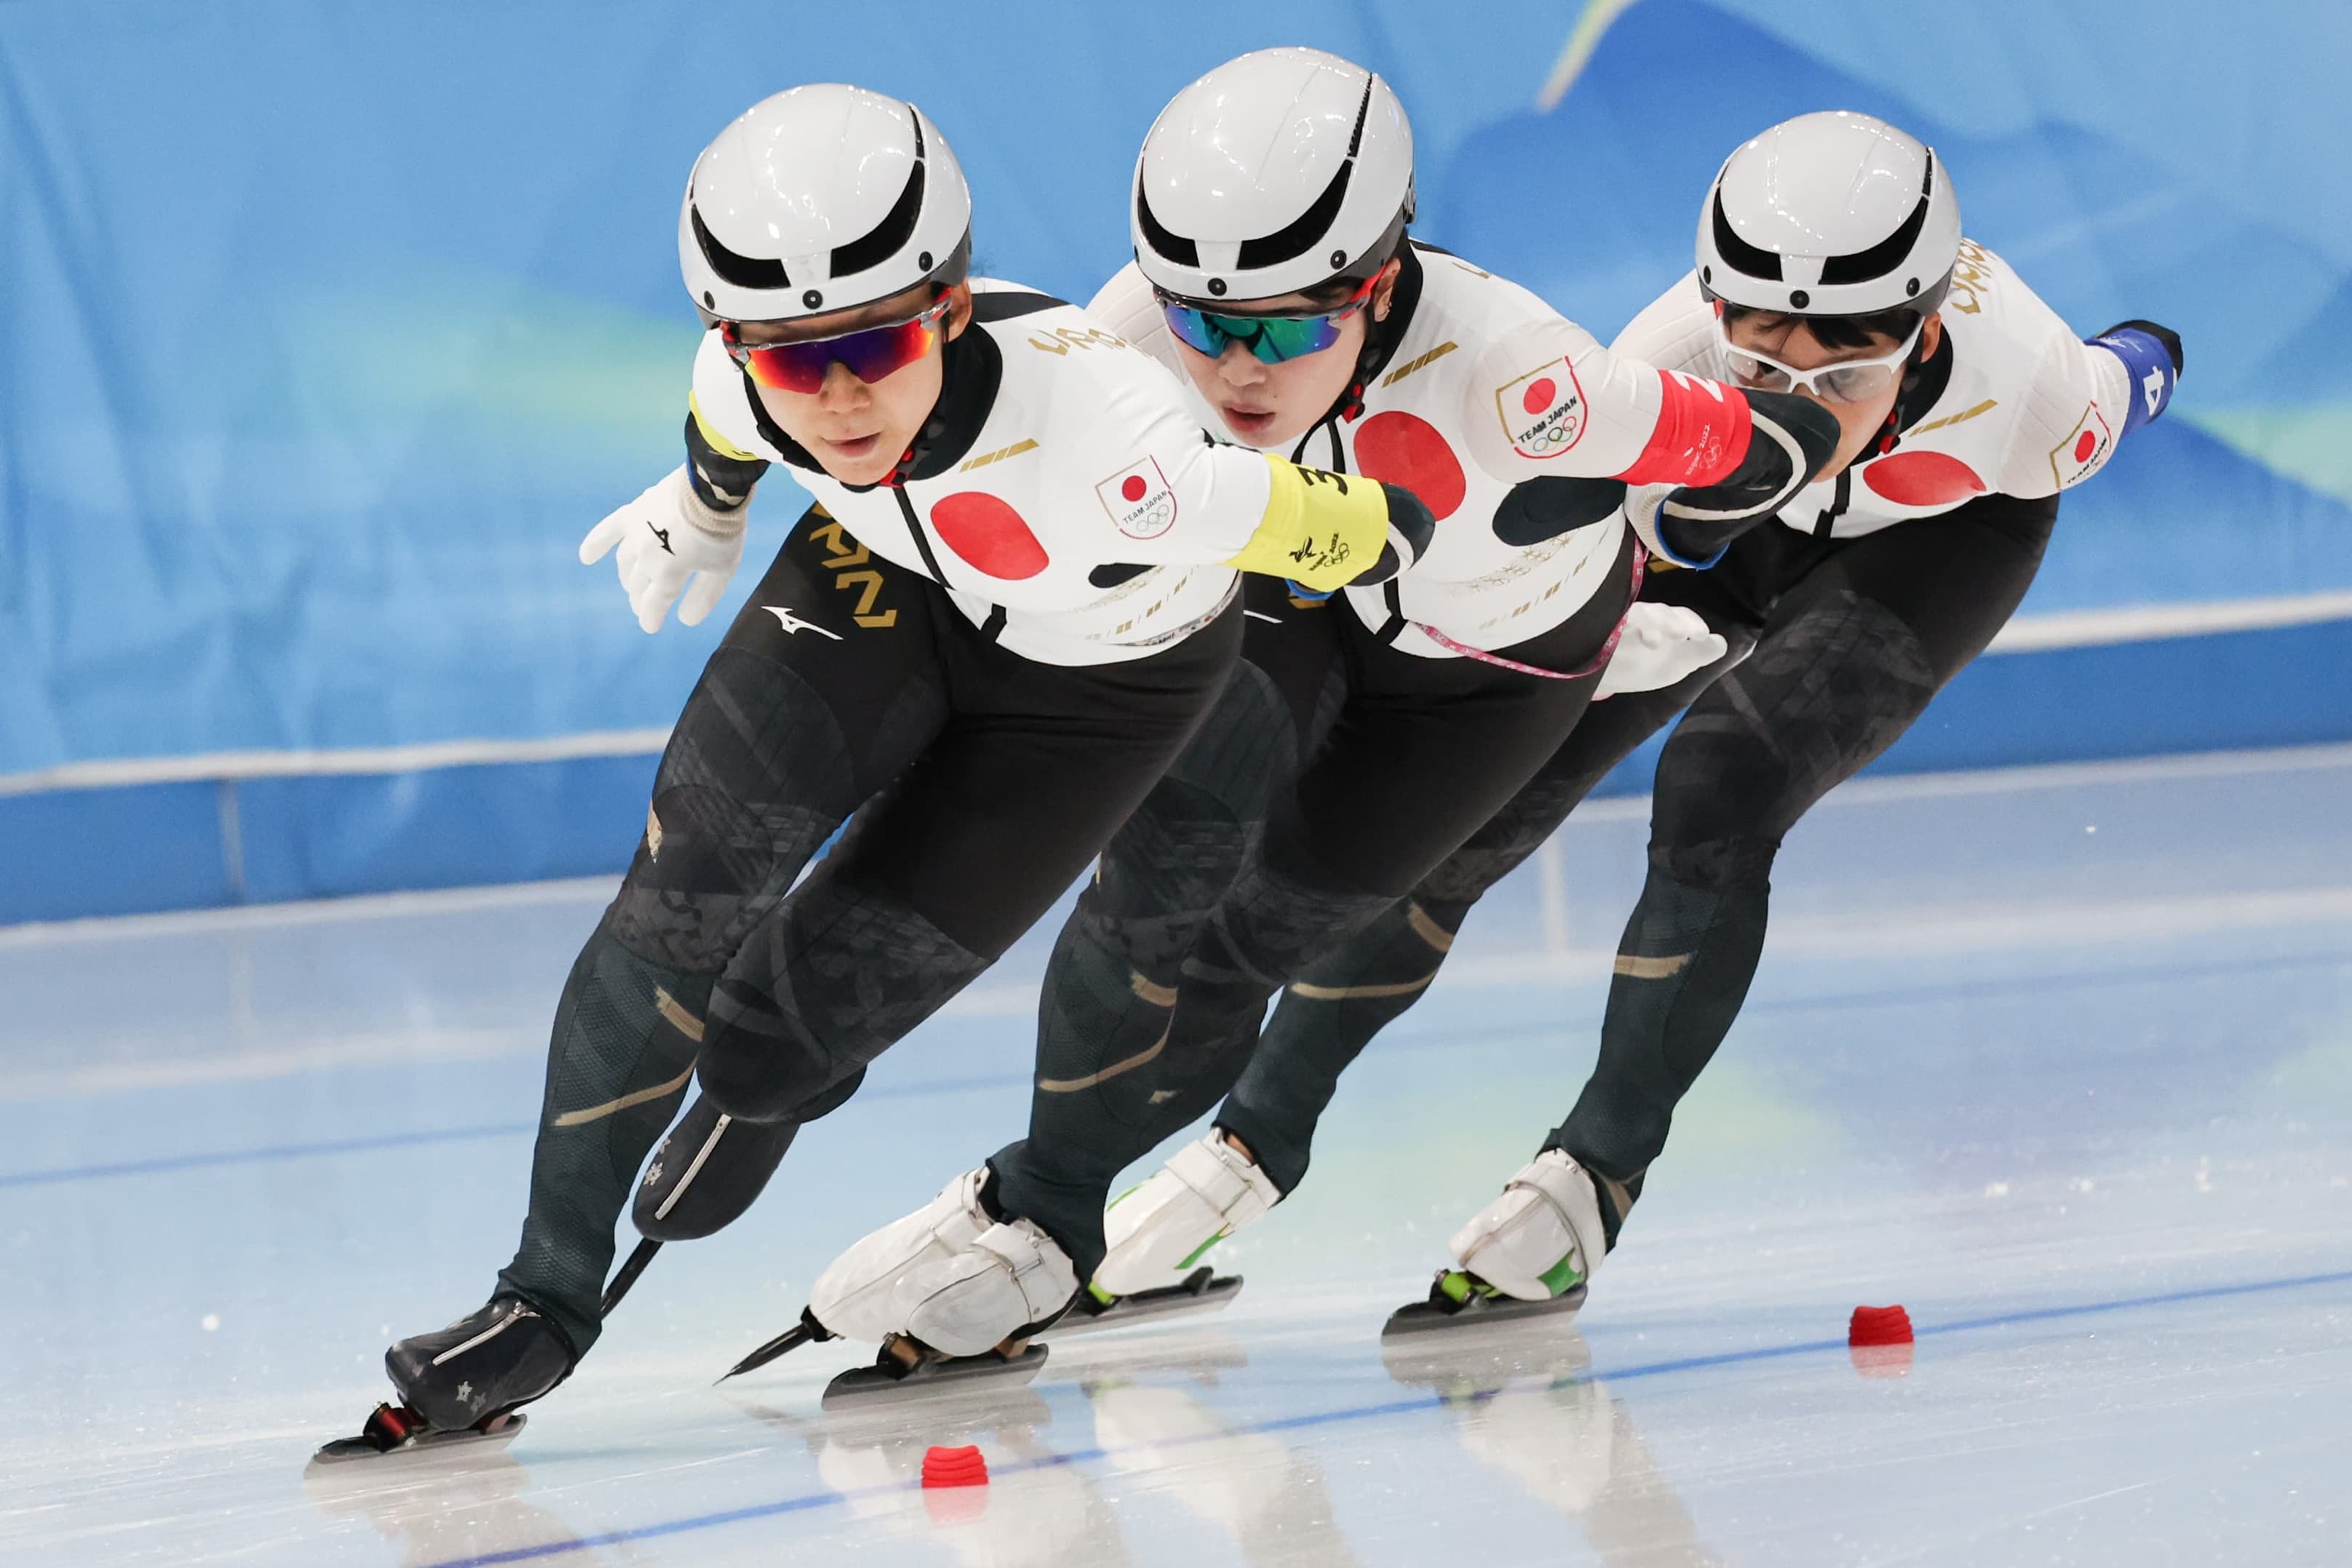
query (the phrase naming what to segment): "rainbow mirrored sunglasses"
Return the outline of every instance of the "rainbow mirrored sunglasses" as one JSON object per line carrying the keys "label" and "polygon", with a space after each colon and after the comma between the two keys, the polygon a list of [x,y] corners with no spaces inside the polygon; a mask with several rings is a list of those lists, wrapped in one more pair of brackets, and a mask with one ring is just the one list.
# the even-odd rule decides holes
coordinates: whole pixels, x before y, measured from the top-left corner
{"label": "rainbow mirrored sunglasses", "polygon": [[1369,305],[1379,274],[1373,276],[1348,300],[1331,310],[1309,315],[1238,315],[1211,311],[1192,301],[1161,293],[1157,296],[1171,330],[1181,343],[1212,359],[1221,357],[1229,344],[1240,342],[1260,361],[1275,365],[1333,347],[1340,336],[1340,323]]}
{"label": "rainbow mirrored sunglasses", "polygon": [[951,307],[951,296],[944,296],[909,319],[861,329],[830,337],[772,344],[747,344],[740,340],[738,323],[723,321],[719,326],[729,356],[761,386],[806,394],[818,392],[832,363],[842,363],[860,382],[875,383],[929,355],[942,341],[941,323]]}

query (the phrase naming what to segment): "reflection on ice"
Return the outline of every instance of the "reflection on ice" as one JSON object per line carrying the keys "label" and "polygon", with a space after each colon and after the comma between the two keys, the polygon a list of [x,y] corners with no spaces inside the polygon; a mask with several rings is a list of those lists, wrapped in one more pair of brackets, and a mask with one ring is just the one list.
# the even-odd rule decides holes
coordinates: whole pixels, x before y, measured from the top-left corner
{"label": "reflection on ice", "polygon": [[[397,1547],[400,1568],[418,1568],[534,1547],[579,1543],[579,1537],[558,1516],[523,1498],[533,1482],[530,1469],[505,1450],[476,1447],[435,1453],[413,1453],[308,1470],[301,1480],[304,1495],[327,1519],[362,1519],[383,1542]],[[595,1563],[595,1555],[571,1556],[575,1563]]]}
{"label": "reflection on ice", "polygon": [[[1081,1385],[1093,1407],[1097,1442],[1118,1471],[1173,1493],[1192,1513],[1229,1534],[1251,1568],[1354,1568],[1358,1561],[1339,1531],[1321,1469],[1306,1452],[1264,1431],[1234,1431],[1186,1390],[1162,1382],[1145,1383],[1113,1375],[1087,1380]],[[1161,1365],[1194,1371],[1203,1383],[1213,1382],[1219,1373],[1246,1365],[1246,1351],[1223,1334],[1204,1333],[1160,1343]]]}
{"label": "reflection on ice", "polygon": [[1583,1336],[1570,1324],[1539,1321],[1424,1333],[1383,1342],[1383,1363],[1396,1382],[1439,1395],[1463,1448],[1537,1498],[1574,1518],[1599,1560],[1613,1568],[1634,1564],[1697,1568],[1725,1561],[1702,1546],[1691,1515],[1644,1446],[1626,1406],[1590,1375],[1591,1354]]}
{"label": "reflection on ice", "polygon": [[[971,1568],[1038,1568],[1065,1563],[1125,1564],[1131,1562],[1116,1517],[1081,1468],[1068,1463],[1040,1435],[1054,1420],[1052,1407],[1032,1388],[961,1393],[951,1401],[918,1408],[872,1408],[806,1416],[766,1404],[740,1400],[744,1411],[804,1441],[824,1482],[856,1518],[896,1538],[940,1549]],[[928,1448],[979,1446],[989,1464],[990,1480],[985,1487],[924,1490],[920,1483]]]}

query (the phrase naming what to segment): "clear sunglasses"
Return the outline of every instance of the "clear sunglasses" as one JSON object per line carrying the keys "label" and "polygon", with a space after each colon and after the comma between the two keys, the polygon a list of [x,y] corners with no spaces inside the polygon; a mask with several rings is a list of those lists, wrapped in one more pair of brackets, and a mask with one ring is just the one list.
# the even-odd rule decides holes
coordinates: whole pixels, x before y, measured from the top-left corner
{"label": "clear sunglasses", "polygon": [[1898,347],[1884,355],[1864,359],[1839,361],[1806,371],[1732,341],[1727,324],[1718,317],[1716,326],[1730,377],[1742,387],[1763,392],[1808,392],[1824,402],[1847,403],[1864,402],[1895,387],[1923,330],[1926,319],[1923,316]]}

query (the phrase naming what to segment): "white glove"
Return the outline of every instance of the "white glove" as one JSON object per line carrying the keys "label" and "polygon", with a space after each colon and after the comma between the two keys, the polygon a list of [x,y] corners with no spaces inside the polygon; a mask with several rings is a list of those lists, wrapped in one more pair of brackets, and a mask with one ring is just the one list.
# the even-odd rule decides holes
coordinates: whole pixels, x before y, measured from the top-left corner
{"label": "white glove", "polygon": [[678,601],[678,622],[689,626],[700,623],[719,603],[740,560],[745,538],[744,508],[724,513],[706,504],[694,490],[687,468],[681,465],[632,501],[605,517],[582,541],[578,556],[583,565],[593,564],[618,545],[618,576],[642,629],[649,634],[657,632],[673,601]]}
{"label": "white glove", "polygon": [[1688,608],[1638,601],[1629,609],[1615,653],[1601,676],[1593,701],[1622,693],[1649,691],[1668,687],[1725,655],[1728,648],[1725,638],[1712,632],[1702,616]]}

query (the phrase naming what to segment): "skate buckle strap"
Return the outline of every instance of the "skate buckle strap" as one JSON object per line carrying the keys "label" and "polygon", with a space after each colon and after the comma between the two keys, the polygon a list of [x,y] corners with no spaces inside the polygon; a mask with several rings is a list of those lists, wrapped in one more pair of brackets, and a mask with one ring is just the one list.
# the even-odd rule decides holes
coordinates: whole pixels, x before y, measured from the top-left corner
{"label": "skate buckle strap", "polygon": [[[1538,1278],[1555,1296],[1586,1278],[1589,1270],[1571,1266],[1571,1260],[1581,1260],[1587,1252],[1587,1245],[1576,1221],[1553,1194],[1539,1182],[1515,1176],[1506,1188],[1523,1187],[1537,1193],[1541,1199],[1559,1218],[1571,1239],[1571,1251]],[[1567,1168],[1591,1181],[1591,1177],[1580,1166],[1570,1163]]]}
{"label": "skate buckle strap", "polygon": [[1242,1224],[1255,1219],[1281,1200],[1283,1194],[1255,1159],[1234,1143],[1222,1127],[1215,1127],[1201,1139],[1182,1148],[1169,1162],[1169,1170],[1196,1192],[1212,1210],[1230,1223],[1234,1215],[1255,1200],[1255,1211],[1244,1216]]}

